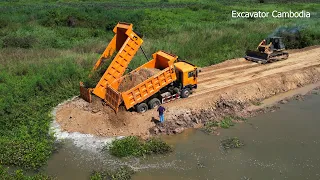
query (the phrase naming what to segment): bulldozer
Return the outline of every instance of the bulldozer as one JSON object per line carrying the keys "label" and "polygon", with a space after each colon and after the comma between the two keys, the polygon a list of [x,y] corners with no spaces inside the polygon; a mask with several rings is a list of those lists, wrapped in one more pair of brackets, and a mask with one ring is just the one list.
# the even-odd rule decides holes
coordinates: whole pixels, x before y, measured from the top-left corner
{"label": "bulldozer", "polygon": [[263,64],[269,63],[282,60],[288,59],[289,55],[289,53],[285,51],[285,46],[283,42],[281,37],[271,37],[266,39],[265,39],[258,44],[257,50],[253,51],[249,50],[246,51],[246,54],[245,59],[251,61],[257,62]]}

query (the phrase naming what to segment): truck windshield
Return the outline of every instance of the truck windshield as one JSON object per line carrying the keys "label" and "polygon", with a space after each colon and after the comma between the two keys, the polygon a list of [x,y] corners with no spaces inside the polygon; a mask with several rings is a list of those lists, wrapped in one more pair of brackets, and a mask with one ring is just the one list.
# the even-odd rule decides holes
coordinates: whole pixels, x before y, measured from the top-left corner
{"label": "truck windshield", "polygon": [[190,71],[192,72],[188,72],[188,78],[195,76],[194,75],[194,71]]}

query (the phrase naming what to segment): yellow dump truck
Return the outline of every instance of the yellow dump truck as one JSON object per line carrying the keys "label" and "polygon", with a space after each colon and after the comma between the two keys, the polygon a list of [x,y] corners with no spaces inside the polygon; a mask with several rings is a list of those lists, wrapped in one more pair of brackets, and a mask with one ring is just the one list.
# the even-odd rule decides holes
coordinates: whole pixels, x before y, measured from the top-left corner
{"label": "yellow dump truck", "polygon": [[[146,63],[129,73],[139,72],[142,69],[158,69],[157,73],[131,88],[122,92],[119,91],[119,86],[126,76],[130,76],[130,74],[122,76],[132,57],[128,58],[123,64],[124,58],[117,58],[118,54],[111,63],[97,85],[94,89],[86,89],[81,82],[80,84],[80,93],[82,98],[90,102],[91,100],[91,92],[102,99],[112,108],[116,111],[118,111],[120,105],[123,103],[127,110],[132,108],[141,113],[154,108],[159,105],[179,98],[187,98],[192,92],[193,89],[197,88],[198,70],[196,66],[185,61],[178,60],[178,56],[161,51],[158,51],[152,55],[152,59]],[[133,51],[130,55],[134,54],[143,41],[139,39],[141,43],[136,43],[135,48],[129,48]],[[131,38],[131,36],[127,36],[127,40]],[[122,44],[126,47],[126,42]],[[130,29],[128,27],[127,33]],[[132,32],[132,26],[130,26]],[[121,49],[118,53],[121,53]],[[131,40],[134,42],[135,39]]]}
{"label": "yellow dump truck", "polygon": [[[116,110],[117,110],[121,103],[123,102],[126,108],[127,109],[134,108],[138,112],[144,112],[148,110],[148,109],[152,109],[161,104],[177,99],[181,97],[186,98],[189,96],[193,89],[197,88],[197,83],[198,71],[197,67],[187,62],[183,61],[179,61],[177,56],[167,53],[163,51],[159,51],[153,54],[153,59],[141,66],[134,70],[133,72],[138,71],[143,68],[155,68],[161,70],[156,74],[130,89],[124,92],[120,92],[112,87],[111,83],[107,88],[107,93],[105,101],[111,107]],[[123,77],[114,82],[114,83],[118,84],[125,78]]]}
{"label": "yellow dump truck", "polygon": [[104,63],[105,59],[110,58],[117,51],[116,55],[96,86],[95,88],[87,89],[81,81],[80,84],[80,95],[85,101],[91,102],[91,92],[102,99],[106,99],[106,91],[107,85],[112,83],[113,88],[117,89],[119,85],[113,82],[123,76],[124,73],[130,62],[136,53],[139,49],[143,41],[133,30],[133,25],[128,23],[118,23],[113,30],[115,34],[113,38],[108,45],[94,66],[93,71],[97,70],[100,66]]}

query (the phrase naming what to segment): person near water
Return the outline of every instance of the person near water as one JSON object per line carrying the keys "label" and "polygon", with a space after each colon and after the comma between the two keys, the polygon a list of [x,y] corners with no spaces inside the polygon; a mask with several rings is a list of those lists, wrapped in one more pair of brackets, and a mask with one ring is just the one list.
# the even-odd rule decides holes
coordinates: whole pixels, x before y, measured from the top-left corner
{"label": "person near water", "polygon": [[164,114],[165,108],[161,106],[159,106],[157,110],[159,112],[159,116],[161,124],[163,121],[164,123]]}

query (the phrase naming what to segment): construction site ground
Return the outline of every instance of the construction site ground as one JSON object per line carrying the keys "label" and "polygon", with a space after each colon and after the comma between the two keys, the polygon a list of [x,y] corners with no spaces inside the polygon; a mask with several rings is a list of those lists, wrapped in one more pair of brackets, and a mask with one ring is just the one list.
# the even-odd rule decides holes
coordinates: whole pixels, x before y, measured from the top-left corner
{"label": "construction site ground", "polygon": [[99,136],[125,136],[132,135],[146,137],[154,133],[174,133],[186,128],[199,127],[205,122],[203,119],[210,120],[214,120],[231,113],[244,116],[250,112],[252,105],[281,93],[308,85],[315,84],[320,81],[320,46],[314,46],[303,49],[289,51],[289,59],[269,64],[261,64],[247,61],[243,58],[228,60],[222,63],[202,68],[202,72],[199,75],[198,88],[189,98],[176,100],[163,105],[167,110],[165,114],[166,122],[160,125],[155,123],[159,119],[156,109],[149,110],[146,113],[140,114],[133,111],[127,111],[122,106],[117,115],[112,109],[105,105],[101,99],[95,98],[91,104],[77,97],[69,101],[64,102],[57,107],[56,120],[64,131],[98,135]]}

